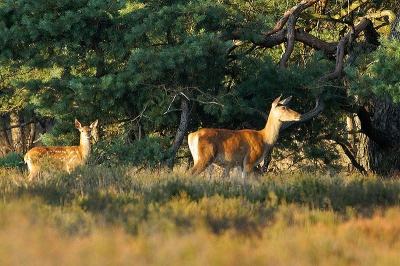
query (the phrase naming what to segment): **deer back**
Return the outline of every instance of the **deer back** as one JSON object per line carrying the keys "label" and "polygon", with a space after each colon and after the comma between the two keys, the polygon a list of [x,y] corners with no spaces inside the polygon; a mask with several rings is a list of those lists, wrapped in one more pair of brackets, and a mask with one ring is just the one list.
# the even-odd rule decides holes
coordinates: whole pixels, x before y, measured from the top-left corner
{"label": "deer back", "polygon": [[35,165],[40,164],[47,164],[48,167],[52,167],[57,169],[62,170],[68,171],[68,165],[72,165],[76,166],[84,164],[82,153],[79,146],[51,147],[40,146],[31,149],[25,156],[25,161],[29,164]]}
{"label": "deer back", "polygon": [[265,148],[265,143],[263,139],[263,135],[258,131],[254,130],[233,130],[221,129],[203,128],[189,135],[189,146],[195,161],[201,158],[213,158],[214,163],[222,166],[229,165],[231,166],[236,165],[241,165],[246,157],[254,161],[255,161],[261,157]]}

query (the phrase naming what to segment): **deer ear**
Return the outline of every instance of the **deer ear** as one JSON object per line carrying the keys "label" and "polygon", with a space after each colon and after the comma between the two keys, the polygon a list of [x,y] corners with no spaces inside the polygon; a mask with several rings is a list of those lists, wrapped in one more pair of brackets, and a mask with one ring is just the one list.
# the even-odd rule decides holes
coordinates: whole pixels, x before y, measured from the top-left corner
{"label": "deer ear", "polygon": [[98,119],[95,120],[95,121],[91,123],[90,128],[92,129],[97,127],[98,123]]}
{"label": "deer ear", "polygon": [[272,107],[275,107],[279,104],[280,100],[281,96],[282,98],[282,94],[277,98],[276,98],[272,104]]}
{"label": "deer ear", "polygon": [[292,96],[289,96],[289,97],[283,100],[279,101],[279,104],[283,105],[287,105],[290,101],[292,98]]}
{"label": "deer ear", "polygon": [[81,124],[76,118],[75,121],[75,125],[77,129],[80,129],[81,128]]}

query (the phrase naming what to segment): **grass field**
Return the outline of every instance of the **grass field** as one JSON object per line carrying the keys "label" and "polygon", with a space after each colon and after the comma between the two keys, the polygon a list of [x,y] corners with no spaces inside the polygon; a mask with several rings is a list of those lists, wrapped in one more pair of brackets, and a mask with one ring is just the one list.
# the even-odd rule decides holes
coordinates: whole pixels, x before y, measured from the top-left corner
{"label": "grass field", "polygon": [[189,176],[182,171],[143,172],[138,173],[128,168],[117,168],[86,167],[77,170],[70,175],[64,174],[28,183],[25,174],[15,170],[0,170],[0,265],[397,265],[400,257],[400,181],[396,179],[384,179],[374,176],[308,174],[302,173],[272,174],[244,181],[239,178],[226,179]]}

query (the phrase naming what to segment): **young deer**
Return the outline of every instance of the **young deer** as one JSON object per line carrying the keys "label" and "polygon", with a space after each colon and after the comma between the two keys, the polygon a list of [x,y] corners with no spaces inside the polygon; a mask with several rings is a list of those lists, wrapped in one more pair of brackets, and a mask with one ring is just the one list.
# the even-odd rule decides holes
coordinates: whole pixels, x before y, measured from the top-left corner
{"label": "young deer", "polygon": [[[291,99],[291,96],[281,101],[279,96],[272,104],[266,125],[261,131],[247,129],[243,130],[232,130],[222,129],[204,128],[192,133],[188,137],[188,143],[195,164],[191,170],[191,174],[198,174],[205,170],[206,167],[212,164],[218,165],[225,168],[224,176],[228,176],[229,172],[232,167],[240,167],[242,170],[242,177],[245,178],[247,173],[253,171],[255,167],[261,163],[268,152],[278,139],[280,127],[284,121],[300,121],[301,115],[295,111],[290,109],[286,106]],[[210,169],[210,178],[211,176],[212,166]]]}
{"label": "young deer", "polygon": [[75,119],[75,126],[80,132],[80,145],[76,146],[44,147],[46,146],[34,147],[25,154],[24,160],[28,167],[29,173],[29,180],[31,180],[35,177],[46,167],[66,171],[70,174],[75,167],[85,164],[91,152],[91,145],[90,141],[91,131],[97,128],[98,120],[95,121],[88,126],[81,126],[81,123]]}

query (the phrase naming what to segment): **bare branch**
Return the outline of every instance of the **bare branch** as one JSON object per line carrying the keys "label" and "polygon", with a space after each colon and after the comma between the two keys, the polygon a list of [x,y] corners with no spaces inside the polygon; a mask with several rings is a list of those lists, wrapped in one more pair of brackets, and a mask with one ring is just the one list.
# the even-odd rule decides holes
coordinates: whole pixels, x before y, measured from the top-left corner
{"label": "bare branch", "polygon": [[171,107],[173,103],[178,95],[183,99],[183,97],[186,101],[190,102],[190,98],[187,96],[182,92],[181,92],[178,94],[174,95],[174,96],[169,106],[168,107],[167,111],[166,111],[163,113],[164,115],[168,113],[178,111],[182,111],[182,109],[175,109],[171,110]]}
{"label": "bare branch", "polygon": [[324,107],[323,101],[319,98],[317,98],[316,101],[316,106],[310,111],[302,115],[299,121],[294,121],[286,122],[282,123],[281,128],[280,126],[280,131],[282,131],[294,124],[298,122],[305,122],[315,117],[321,113],[323,111]]}
{"label": "bare branch", "polygon": [[206,95],[206,96],[214,99],[216,101],[204,101],[196,99],[192,99],[192,101],[194,101],[204,104],[213,104],[218,105],[222,107],[224,107],[224,105],[223,104],[218,102],[218,100],[214,97],[210,96],[212,95],[207,94],[198,88],[196,87],[193,89],[195,89],[201,93],[202,95]]}
{"label": "bare branch", "polygon": [[127,121],[132,122],[143,117],[145,110],[146,112],[147,107],[146,105],[139,115],[132,119],[123,120],[119,121],[120,122],[118,123]]}
{"label": "bare branch", "polygon": [[[323,51],[327,54],[337,54],[337,64],[335,70],[321,79],[320,83],[337,78],[341,73],[344,66],[342,62],[349,51],[348,50],[349,43],[356,38],[363,32],[369,46],[364,45],[361,47],[371,47],[379,45],[378,35],[371,21],[365,18],[355,27],[350,22],[343,20],[343,16],[347,15],[354,10],[355,6],[360,6],[365,4],[365,0],[358,0],[354,2],[348,8],[344,8],[338,16],[330,16],[323,14],[318,14],[308,15],[303,13],[303,11],[314,5],[319,0],[305,0],[284,13],[279,22],[269,31],[262,33],[263,38],[254,38],[252,42],[253,46],[245,52],[247,54],[252,52],[256,46],[264,48],[271,48],[281,44],[287,41],[287,47],[280,61],[280,67],[285,70],[288,61],[292,53],[295,42],[298,41],[312,48]],[[339,41],[341,42],[334,42],[328,43],[310,34],[304,29],[296,28],[297,19],[301,16],[307,18],[317,20],[330,20],[339,23],[343,23],[349,25],[353,30]],[[229,39],[236,40],[240,40],[245,33],[241,29],[233,32],[220,34],[219,38],[225,41]],[[231,46],[228,52],[230,54],[242,42],[240,41]],[[383,11],[382,15],[392,17],[392,14]],[[229,58],[236,58],[236,55],[230,55]]]}
{"label": "bare branch", "polygon": [[286,64],[289,59],[292,52],[293,52],[294,46],[296,39],[296,24],[299,14],[305,10],[306,9],[315,4],[318,0],[307,0],[309,1],[304,1],[302,2],[298,5],[296,7],[293,11],[289,16],[287,30],[287,47],[280,61],[280,66],[282,69],[286,69]]}
{"label": "bare branch", "polygon": [[296,34],[296,40],[297,40],[308,46],[317,50],[321,50],[325,52],[327,54],[331,54],[335,53],[337,48],[338,42],[333,42],[329,43],[322,40],[304,31],[297,31]]}
{"label": "bare branch", "polygon": [[349,147],[349,144],[341,141],[336,140],[332,140],[341,147],[347,157],[348,157],[352,164],[361,174],[366,175],[367,175],[367,171],[366,170],[362,165],[358,163],[356,158],[353,152],[352,151],[351,147]]}
{"label": "bare branch", "polygon": [[321,77],[318,83],[322,84],[330,80],[338,78],[342,72],[344,65],[344,58],[347,52],[347,46],[352,38],[359,35],[362,32],[364,32],[368,43],[379,45],[378,34],[374,28],[372,22],[368,19],[363,19],[358,25],[354,27],[352,31],[341,39],[337,45],[336,64],[335,70],[331,73],[325,75],[325,76]]}
{"label": "bare branch", "polygon": [[[297,121],[283,122],[280,128],[280,131],[282,131],[294,124],[298,122],[305,122],[315,117],[321,113],[323,111],[324,107],[323,101],[319,98],[317,98],[316,101],[316,106],[310,111],[302,115],[299,121]],[[268,119],[268,114],[265,113],[255,108],[248,108],[250,109],[257,112],[267,121]]]}
{"label": "bare branch", "polygon": [[29,125],[33,123],[35,123],[35,121],[31,120],[33,121],[30,121],[23,123],[12,125],[5,128],[0,128],[0,131],[7,131],[12,129],[17,128],[23,127]]}
{"label": "bare branch", "polygon": [[177,109],[171,110],[171,107],[177,96],[178,95],[174,95],[174,96],[169,106],[168,105],[168,109],[163,113],[164,115],[170,112],[177,111],[181,109]]}
{"label": "bare branch", "polygon": [[303,9],[302,8],[303,6],[307,6],[307,8],[315,3],[319,0],[305,0],[298,5],[294,7],[293,7],[287,11],[286,11],[282,17],[274,27],[274,28],[269,31],[268,31],[263,34],[267,37],[278,32],[278,31],[282,30],[284,26],[287,22],[292,14],[296,12],[300,9],[302,9],[301,11],[300,12],[306,8]]}
{"label": "bare branch", "polygon": [[203,104],[211,104],[218,105],[222,107],[224,107],[224,105],[220,103],[211,101],[211,102],[202,101],[197,99],[194,99],[191,101],[195,101]]}

